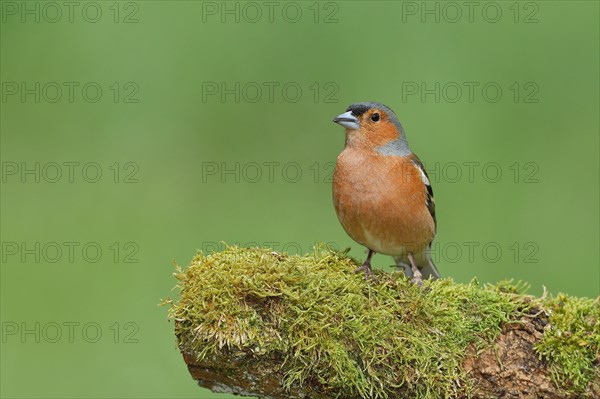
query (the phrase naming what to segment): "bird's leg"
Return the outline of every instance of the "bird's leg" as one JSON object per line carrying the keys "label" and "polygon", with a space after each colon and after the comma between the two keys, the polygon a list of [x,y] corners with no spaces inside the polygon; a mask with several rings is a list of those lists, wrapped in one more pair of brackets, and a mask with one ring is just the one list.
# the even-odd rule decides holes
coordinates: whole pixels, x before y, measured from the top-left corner
{"label": "bird's leg", "polygon": [[410,251],[408,254],[408,258],[411,264],[413,275],[411,282],[421,287],[423,284],[422,278],[422,274],[416,265],[413,255]]}
{"label": "bird's leg", "polygon": [[369,277],[373,277],[373,274],[371,268],[371,259],[373,255],[375,252],[369,249],[368,248],[368,253],[367,258],[362,265],[355,270],[355,274],[361,271],[364,271],[365,275],[365,279],[368,279]]}

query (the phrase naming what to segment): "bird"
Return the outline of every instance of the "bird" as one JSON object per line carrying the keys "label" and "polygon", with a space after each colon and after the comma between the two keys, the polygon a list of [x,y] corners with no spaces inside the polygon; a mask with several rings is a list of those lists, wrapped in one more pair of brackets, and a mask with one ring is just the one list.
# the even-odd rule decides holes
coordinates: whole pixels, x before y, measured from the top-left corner
{"label": "bird", "polygon": [[332,120],[345,128],[345,146],[337,158],[333,176],[333,202],[339,220],[346,233],[356,242],[367,248],[368,253],[365,262],[355,272],[363,271],[366,279],[373,278],[371,259],[375,253],[392,256],[397,266],[402,268],[412,283],[422,286],[424,278],[438,279],[440,275],[430,256],[431,246],[437,230],[434,196],[429,178],[422,162],[410,149],[402,126],[392,109],[381,103],[368,101],[351,104],[345,111]]}

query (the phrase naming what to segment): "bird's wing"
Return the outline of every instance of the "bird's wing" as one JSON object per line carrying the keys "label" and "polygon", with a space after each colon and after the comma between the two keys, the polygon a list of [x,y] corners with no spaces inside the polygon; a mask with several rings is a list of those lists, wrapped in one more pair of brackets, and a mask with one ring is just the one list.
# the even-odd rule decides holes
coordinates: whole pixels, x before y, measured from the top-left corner
{"label": "bird's wing", "polygon": [[421,175],[424,184],[426,188],[426,204],[429,211],[434,221],[434,225],[437,230],[437,223],[435,213],[435,204],[433,190],[427,173],[423,164],[417,156],[414,153],[411,155],[412,161],[419,171]]}

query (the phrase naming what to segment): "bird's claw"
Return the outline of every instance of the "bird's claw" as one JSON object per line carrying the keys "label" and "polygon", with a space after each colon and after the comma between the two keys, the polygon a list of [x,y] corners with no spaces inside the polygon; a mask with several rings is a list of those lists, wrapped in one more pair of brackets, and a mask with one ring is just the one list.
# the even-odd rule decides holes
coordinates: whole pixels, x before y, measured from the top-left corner
{"label": "bird's claw", "polygon": [[421,287],[423,286],[422,274],[416,264],[414,260],[414,258],[413,254],[409,252],[408,254],[408,258],[410,262],[413,274],[413,276],[410,281],[418,286]]}
{"label": "bird's claw", "polygon": [[371,267],[369,263],[365,262],[359,267],[354,271],[355,273],[364,272],[365,278],[365,280],[368,280],[369,278],[376,279],[372,271]]}
{"label": "bird's claw", "polygon": [[416,284],[417,286],[422,287],[423,285],[423,281],[421,276],[415,276],[409,281],[413,284]]}

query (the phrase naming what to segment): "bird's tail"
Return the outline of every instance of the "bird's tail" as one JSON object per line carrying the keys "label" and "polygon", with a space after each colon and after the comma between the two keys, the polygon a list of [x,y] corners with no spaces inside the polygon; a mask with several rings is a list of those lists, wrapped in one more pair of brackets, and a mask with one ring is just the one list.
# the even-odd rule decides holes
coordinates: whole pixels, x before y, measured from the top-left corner
{"label": "bird's tail", "polygon": [[435,265],[433,261],[429,252],[430,251],[426,251],[426,253],[424,265],[420,268],[420,270],[423,276],[423,279],[437,279],[441,278],[440,274]]}

